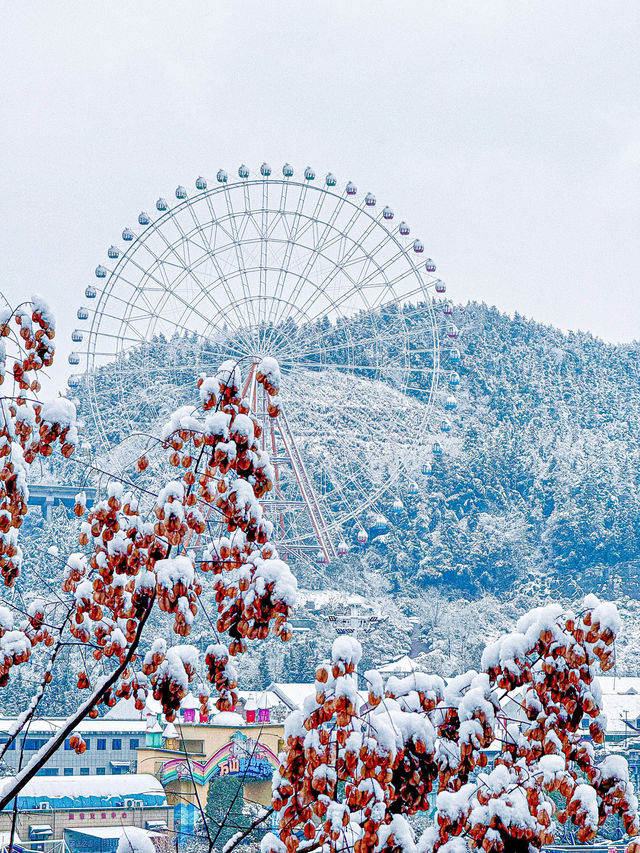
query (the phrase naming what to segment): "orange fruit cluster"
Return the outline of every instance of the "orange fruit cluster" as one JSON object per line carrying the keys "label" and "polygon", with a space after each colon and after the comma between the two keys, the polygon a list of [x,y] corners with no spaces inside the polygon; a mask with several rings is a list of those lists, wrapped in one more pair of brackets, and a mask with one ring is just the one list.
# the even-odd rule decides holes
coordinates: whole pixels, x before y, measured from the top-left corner
{"label": "orange fruit cluster", "polygon": [[[36,399],[28,398],[24,392],[38,393],[41,386],[36,372],[52,364],[54,352],[53,339],[55,335],[54,321],[48,308],[40,298],[35,297],[30,310],[16,310],[14,320],[19,329],[18,335],[13,336],[9,316],[0,320],[0,385],[4,382],[6,373],[5,364],[7,357],[13,358],[12,374],[17,392],[16,396],[3,398],[0,425],[0,526],[0,572],[5,586],[14,586],[20,572],[21,554],[17,541],[17,532],[27,511],[27,467],[39,456],[50,456],[57,442],[63,454],[68,458],[74,452],[77,436],[75,421],[75,407],[67,400],[52,401],[43,405]],[[16,354],[8,357],[5,338],[15,345]]]}

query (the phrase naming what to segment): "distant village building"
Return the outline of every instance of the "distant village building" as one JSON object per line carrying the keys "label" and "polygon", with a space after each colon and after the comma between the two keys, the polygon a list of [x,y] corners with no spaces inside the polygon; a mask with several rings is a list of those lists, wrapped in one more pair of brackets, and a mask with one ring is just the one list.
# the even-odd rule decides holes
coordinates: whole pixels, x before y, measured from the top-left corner
{"label": "distant village building", "polygon": [[[271,793],[270,781],[284,737],[283,721],[291,710],[301,709],[306,698],[315,692],[314,683],[274,682],[264,691],[241,691],[235,711],[218,713],[202,713],[199,700],[190,693],[182,703],[180,715],[173,723],[166,723],[160,704],[150,697],[142,712],[129,700],[122,700],[101,719],[83,721],[77,728],[87,743],[87,750],[79,756],[65,744],[19,795],[19,838],[25,843],[64,837],[72,853],[114,853],[123,826],[138,826],[154,834],[154,843],[162,845],[170,832],[172,849],[176,839],[186,838],[193,830],[198,809],[197,802],[206,803],[210,781],[224,777],[243,779],[248,800],[269,805]],[[625,754],[635,783],[640,786],[640,678],[606,677],[599,678],[606,718],[605,751]],[[26,761],[61,724],[59,720],[34,721],[24,741]],[[407,678],[421,670],[414,659],[405,655],[378,668],[385,677]],[[20,745],[6,752],[4,771],[7,776],[17,767]],[[0,812],[0,850],[4,842],[10,814]],[[522,709],[519,704],[504,705],[505,718],[516,718]],[[0,720],[0,739],[5,738],[13,720]],[[368,694],[362,689],[358,694],[365,708]],[[588,720],[584,722],[584,736],[589,739]]]}
{"label": "distant village building", "polygon": [[416,672],[423,671],[416,661],[407,655],[404,655],[397,659],[377,668],[381,675],[385,678],[392,675],[398,677],[405,677]]}
{"label": "distant village building", "polygon": [[607,717],[606,741],[611,744],[629,744],[640,739],[640,677],[601,676],[597,679],[602,691],[603,710]]}

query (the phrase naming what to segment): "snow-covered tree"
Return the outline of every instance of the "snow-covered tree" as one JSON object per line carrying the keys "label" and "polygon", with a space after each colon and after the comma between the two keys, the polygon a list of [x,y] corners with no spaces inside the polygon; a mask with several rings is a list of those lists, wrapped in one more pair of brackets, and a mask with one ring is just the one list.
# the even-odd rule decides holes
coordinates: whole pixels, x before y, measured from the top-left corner
{"label": "snow-covered tree", "polygon": [[[352,849],[357,853],[461,853],[480,848],[489,853],[533,853],[554,840],[554,822],[574,822],[580,842],[592,840],[609,815],[619,815],[629,836],[638,834],[638,804],[624,758],[610,755],[597,763],[594,746],[605,740],[596,672],[612,668],[619,618],[615,607],[588,595],[579,613],[564,611],[558,604],[537,608],[521,618],[515,631],[486,646],[480,672],[473,670],[444,682],[440,676],[420,673],[384,681],[376,670],[363,673],[369,696],[365,704],[356,690],[356,669],[363,652],[358,642],[346,636],[334,641],[331,660],[321,663],[316,671],[315,692],[285,721],[285,745],[273,783],[273,805],[279,816],[279,835],[266,834],[262,846],[263,853],[291,853],[319,847],[329,852]],[[430,791],[437,791],[435,823],[416,841],[408,817],[428,809]],[[587,720],[590,740],[584,738],[583,720]],[[494,755],[493,768],[487,767],[487,754]]]}
{"label": "snow-covered tree", "polygon": [[[231,709],[237,702],[237,671],[230,659],[246,651],[250,642],[274,635],[286,642],[292,636],[289,621],[296,595],[296,581],[272,541],[273,526],[264,516],[260,500],[273,486],[274,472],[267,453],[258,446],[261,426],[241,392],[242,380],[237,364],[228,360],[212,377],[199,377],[200,406],[185,406],[173,413],[160,436],[148,440],[166,454],[177,475],[152,489],[135,478],[107,475],[106,495],[87,513],[85,493],[77,494],[75,514],[83,520],[78,538],[82,549],[67,556],[60,589],[49,595],[11,596],[0,609],[0,686],[6,688],[14,671],[28,662],[35,650],[45,650],[41,681],[0,748],[0,759],[35,713],[53,677],[57,657],[71,645],[81,650],[77,687],[89,693],[57,731],[2,791],[0,809],[5,807],[66,739],[78,753],[87,746],[75,729],[84,716],[97,717],[100,705],[113,706],[119,698],[133,697],[140,710],[149,692],[160,701],[167,719],[172,720],[189,688],[198,693],[204,710],[208,709],[210,684],[214,685],[218,710]],[[32,397],[40,388],[35,372],[52,363],[54,327],[50,309],[36,297],[31,305],[0,316],[0,379],[5,379],[6,339],[14,346],[14,394],[2,398],[3,421],[0,425],[0,569],[6,588],[14,589],[23,560],[17,534],[27,511],[29,466],[37,457],[49,457],[57,448],[64,458],[72,455],[79,437],[74,404],[65,398],[42,403]],[[204,609],[212,642],[202,656],[196,644],[168,645],[166,637],[152,635],[152,615],[159,611],[171,617],[175,634],[186,639],[199,612]],[[279,366],[271,358],[256,367],[256,378],[268,394],[270,416],[278,416]],[[203,583],[211,576],[218,616],[213,618],[202,605]],[[207,533],[206,546],[198,563],[190,543]],[[140,473],[150,465],[146,453],[137,461]],[[11,316],[20,334],[11,336]]]}

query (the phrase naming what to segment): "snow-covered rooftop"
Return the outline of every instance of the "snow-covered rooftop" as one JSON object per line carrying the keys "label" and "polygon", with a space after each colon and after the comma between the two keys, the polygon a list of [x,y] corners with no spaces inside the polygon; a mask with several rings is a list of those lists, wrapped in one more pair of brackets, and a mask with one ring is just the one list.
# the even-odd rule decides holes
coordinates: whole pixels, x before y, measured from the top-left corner
{"label": "snow-covered rooftop", "polygon": [[381,673],[387,674],[392,673],[405,673],[407,674],[421,670],[415,660],[411,659],[407,654],[398,659],[382,666],[377,667],[377,670]]}
{"label": "snow-covered rooftop", "polygon": [[298,589],[298,601],[305,604],[309,603],[313,604],[316,608],[327,607],[328,605],[337,603],[344,607],[345,604],[362,605],[367,605],[368,603],[364,597],[355,593],[345,595],[344,591],[334,590],[312,590]]}
{"label": "snow-covered rooftop", "polygon": [[276,693],[270,690],[256,691],[242,691],[239,692],[239,698],[244,701],[246,710],[269,709],[278,705],[283,705],[282,701]]}
{"label": "snow-covered rooftop", "polygon": [[601,676],[597,678],[603,694],[602,700],[603,710],[607,717],[607,734],[623,733],[634,734],[634,729],[639,729],[638,722],[640,718],[640,677],[629,677]]}
{"label": "snow-covered rooftop", "polygon": [[[99,776],[95,775],[64,777],[35,776],[22,788],[19,797],[38,797],[50,799],[97,796],[110,798],[141,794],[164,795],[164,790],[160,781],[150,774],[123,774]],[[13,783],[12,777],[0,781],[0,794]]]}
{"label": "snow-covered rooftop", "polygon": [[149,713],[146,708],[141,711],[135,708],[135,699],[131,697],[127,699],[120,699],[113,707],[108,710],[103,719],[114,720],[124,720],[135,721],[144,720]]}
{"label": "snow-covered rooftop", "polygon": [[269,689],[288,707],[293,710],[301,709],[305,698],[316,691],[313,683],[279,683],[270,684]]}
{"label": "snow-covered rooftop", "polygon": [[201,704],[198,698],[189,692],[182,701],[180,706],[182,710],[191,709],[189,710],[199,709]]}
{"label": "snow-covered rooftop", "polygon": [[224,711],[214,715],[210,720],[210,725],[215,726],[230,726],[230,727],[245,726],[245,719],[238,713],[230,711]]}
{"label": "snow-covered rooftop", "polygon": [[[315,694],[315,687],[313,683],[288,682],[288,683],[275,682],[270,684],[269,691],[273,692],[288,707],[292,710],[301,709],[305,699],[308,695]],[[358,695],[363,702],[366,702],[368,698],[368,691],[359,690]]]}
{"label": "snow-covered rooftop", "polygon": [[[92,827],[83,825],[79,826],[68,827],[68,831],[79,833],[86,836],[103,839],[120,839],[123,834],[125,835],[133,829],[136,829],[131,825],[107,826]],[[158,830],[147,830],[143,829],[138,831],[145,833],[150,838],[162,836],[162,832]]]}
{"label": "snow-covered rooftop", "polygon": [[167,723],[164,729],[163,734],[163,738],[168,739],[174,739],[178,738],[178,731],[173,723]]}

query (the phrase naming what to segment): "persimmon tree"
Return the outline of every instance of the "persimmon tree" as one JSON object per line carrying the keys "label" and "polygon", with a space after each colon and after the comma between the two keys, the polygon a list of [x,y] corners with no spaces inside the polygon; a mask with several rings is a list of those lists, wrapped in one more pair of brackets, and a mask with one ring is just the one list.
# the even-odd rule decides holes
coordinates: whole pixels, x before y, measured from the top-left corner
{"label": "persimmon tree", "polygon": [[[273,805],[279,815],[279,834],[268,833],[262,841],[262,853],[287,853],[318,848],[331,853],[348,848],[357,853],[461,853],[480,848],[488,853],[533,853],[554,840],[554,822],[576,824],[579,842],[591,841],[609,815],[619,815],[629,836],[638,834],[638,805],[624,757],[611,755],[597,759],[595,746],[604,742],[604,722],[596,673],[614,666],[614,640],[620,624],[616,608],[589,595],[579,613],[568,612],[555,604],[534,610],[519,620],[516,631],[485,647],[480,672],[471,671],[445,682],[438,676],[419,673],[404,678],[390,677],[385,684],[379,672],[365,671],[366,700],[357,693],[355,672],[362,653],[358,641],[345,636],[334,641],[331,660],[318,665],[314,692],[285,722],[285,745],[273,783]],[[417,840],[407,818],[428,809],[430,792],[435,792],[435,823]],[[558,810],[553,794],[563,802]]]}
{"label": "persimmon tree", "polygon": [[[56,657],[70,645],[78,645],[91,663],[78,672],[78,687],[87,691],[87,698],[0,793],[0,809],[4,808],[67,738],[78,753],[87,746],[75,729],[82,718],[98,716],[100,705],[113,706],[119,698],[132,698],[141,710],[149,693],[161,702],[166,718],[172,721],[189,688],[197,692],[206,711],[212,684],[218,709],[231,709],[237,702],[237,674],[231,658],[246,651],[249,643],[273,634],[286,641],[292,636],[289,621],[296,594],[296,581],[272,542],[273,525],[265,518],[260,500],[273,486],[274,471],[267,453],[260,448],[261,424],[242,395],[240,368],[231,360],[221,365],[215,376],[198,378],[200,405],[180,407],[150,444],[165,454],[176,475],[154,490],[134,478],[107,476],[106,494],[87,512],[85,493],[76,496],[75,514],[81,519],[79,538],[81,549],[66,558],[60,589],[51,597],[7,598],[0,608],[0,687],[8,688],[13,669],[28,663],[36,647],[46,650],[41,684],[0,749],[1,758],[35,714],[48,685],[53,682]],[[57,452],[71,458],[79,437],[74,403],[64,398],[42,403],[35,396],[41,387],[36,373],[53,362],[55,326],[51,311],[41,298],[0,317],[0,381],[12,372],[15,393],[3,397],[0,436],[0,568],[5,587],[15,586],[23,562],[17,534],[27,511],[29,466],[38,458]],[[186,639],[202,605],[201,596],[205,575],[212,575],[218,613],[214,620],[206,613],[213,641],[204,654],[185,642],[169,646],[165,637],[152,635],[150,616],[157,610],[170,615],[176,635]],[[257,381],[265,388],[270,416],[278,416],[279,367],[273,359],[265,359],[256,367]],[[146,453],[136,462],[140,473],[150,465]],[[202,537],[201,559],[196,561],[195,537]]]}

